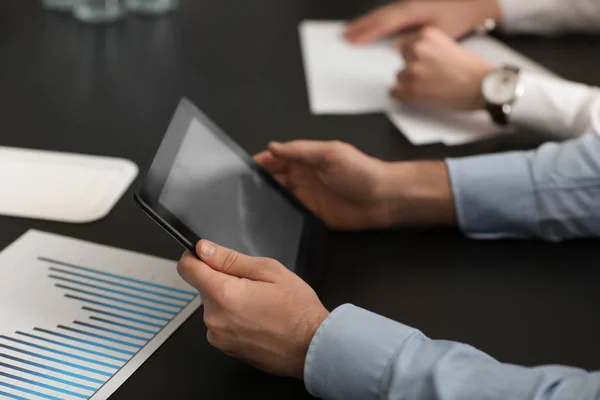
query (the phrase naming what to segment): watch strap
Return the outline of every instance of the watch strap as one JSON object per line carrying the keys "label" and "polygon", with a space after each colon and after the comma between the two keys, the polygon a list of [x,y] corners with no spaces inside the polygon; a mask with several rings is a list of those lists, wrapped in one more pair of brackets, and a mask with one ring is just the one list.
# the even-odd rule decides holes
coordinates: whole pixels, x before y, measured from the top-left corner
{"label": "watch strap", "polygon": [[501,125],[509,125],[508,114],[504,109],[506,105],[493,105],[488,103],[486,108],[492,119],[496,124]]}
{"label": "watch strap", "polygon": [[[511,112],[513,102],[500,105],[490,103],[486,101],[486,109],[495,123],[499,125],[509,125],[509,116]],[[516,74],[520,74],[520,68],[511,65],[507,65],[502,67],[502,69],[511,71]]]}

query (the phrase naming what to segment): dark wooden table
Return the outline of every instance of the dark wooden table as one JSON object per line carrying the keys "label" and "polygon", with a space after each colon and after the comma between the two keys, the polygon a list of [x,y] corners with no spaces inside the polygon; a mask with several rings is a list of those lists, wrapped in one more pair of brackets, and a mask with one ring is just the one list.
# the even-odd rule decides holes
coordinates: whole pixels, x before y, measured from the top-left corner
{"label": "dark wooden table", "polygon": [[[186,0],[175,14],[159,19],[134,17],[107,27],[91,27],[77,23],[69,17],[44,12],[36,0],[4,0],[0,2],[0,145],[25,147],[124,157],[145,168],[155,151],[179,98],[185,95],[203,109],[250,152],[262,150],[268,141],[307,138],[344,140],[373,155],[386,159],[441,157],[533,147],[541,142],[541,137],[504,138],[453,148],[437,145],[414,147],[382,116],[312,116],[309,111],[297,31],[298,22],[305,18],[336,19],[351,17],[377,4],[373,1],[345,0],[211,0]],[[578,241],[560,244],[509,241],[493,242],[468,241],[457,230],[404,230],[333,235],[326,255],[327,269],[321,293],[324,304],[331,309],[347,301],[424,330],[428,336],[471,343],[502,361],[527,365],[562,363],[593,369],[600,369],[600,321],[597,317],[600,293],[598,241]],[[201,310],[192,316],[114,395],[115,399],[309,398],[301,382],[265,375],[217,352],[206,343]],[[31,227],[174,259],[183,251],[136,207],[129,191],[107,218],[93,224],[75,225],[0,217],[0,247],[4,247]],[[600,38],[576,36],[550,40],[525,37],[505,39],[512,46],[569,79],[600,85]]]}

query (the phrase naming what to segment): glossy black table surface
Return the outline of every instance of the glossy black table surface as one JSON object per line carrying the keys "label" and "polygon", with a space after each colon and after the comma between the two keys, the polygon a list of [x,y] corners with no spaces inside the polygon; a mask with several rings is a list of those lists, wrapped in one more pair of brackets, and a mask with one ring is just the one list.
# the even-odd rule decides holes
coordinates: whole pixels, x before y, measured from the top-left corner
{"label": "glossy black table surface", "polygon": [[[175,13],[160,19],[133,17],[113,25],[97,27],[83,25],[66,16],[45,12],[36,0],[5,0],[0,3],[0,145],[56,150],[129,158],[144,168],[152,157],[180,97],[187,96],[251,153],[262,150],[268,141],[300,138],[337,139],[349,142],[371,155],[390,160],[452,156],[536,147],[544,138],[536,136],[507,137],[451,148],[440,145],[413,147],[382,115],[352,116],[314,116],[309,113],[297,28],[302,19],[344,19],[377,5],[375,1],[343,0],[292,0],[288,1],[186,0]],[[452,229],[401,229],[387,232],[332,233],[325,257],[326,271],[320,293],[324,304],[331,309],[347,301],[423,330],[428,336],[470,343],[502,361],[527,365],[557,363],[600,369],[600,321],[596,318],[600,297],[598,241],[585,240],[554,244],[531,241],[474,242]],[[310,398],[301,382],[266,375],[220,353],[208,346],[200,309],[114,394],[113,399]],[[177,259],[183,250],[138,210],[132,199],[132,188],[105,219],[92,224],[76,225],[0,217],[0,247],[4,247],[27,230],[34,228],[169,258]],[[510,45],[567,78],[600,86],[600,37],[571,36],[552,40],[529,37],[503,38]]]}

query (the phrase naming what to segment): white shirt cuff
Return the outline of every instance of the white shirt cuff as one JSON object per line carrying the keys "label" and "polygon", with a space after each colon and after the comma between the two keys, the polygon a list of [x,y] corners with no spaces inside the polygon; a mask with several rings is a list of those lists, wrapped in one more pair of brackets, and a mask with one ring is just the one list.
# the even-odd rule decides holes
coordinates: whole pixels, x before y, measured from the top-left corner
{"label": "white shirt cuff", "polygon": [[516,33],[527,33],[551,35],[567,31],[588,32],[600,32],[598,21],[600,14],[600,3],[596,0],[498,0],[502,15],[501,25],[505,31]]}
{"label": "white shirt cuff", "polygon": [[595,132],[600,134],[600,125],[596,123],[598,118],[596,114],[600,114],[600,90],[592,88],[586,85],[567,81],[562,79],[523,71],[521,78],[524,85],[524,93],[522,97],[516,100],[509,119],[513,125],[530,130],[545,132],[562,139],[576,137],[585,133]]}
{"label": "white shirt cuff", "polygon": [[560,11],[561,7],[556,0],[498,0],[502,15],[501,24],[503,30],[514,33],[552,33],[558,29],[556,18],[556,14]]}

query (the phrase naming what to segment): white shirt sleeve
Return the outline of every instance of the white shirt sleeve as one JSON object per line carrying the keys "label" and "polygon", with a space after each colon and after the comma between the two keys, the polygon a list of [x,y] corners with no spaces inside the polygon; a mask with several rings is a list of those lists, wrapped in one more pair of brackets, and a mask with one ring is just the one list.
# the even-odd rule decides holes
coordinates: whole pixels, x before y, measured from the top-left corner
{"label": "white shirt sleeve", "polygon": [[521,78],[525,87],[524,95],[515,101],[510,117],[511,123],[518,127],[548,133],[562,139],[580,136],[586,133],[593,133],[600,134],[600,89],[554,77],[539,75],[534,73],[523,71]]}
{"label": "white shirt sleeve", "polygon": [[600,0],[498,0],[502,13],[502,26],[505,31],[515,33],[533,33],[550,35],[568,31],[575,32],[600,32]]}

